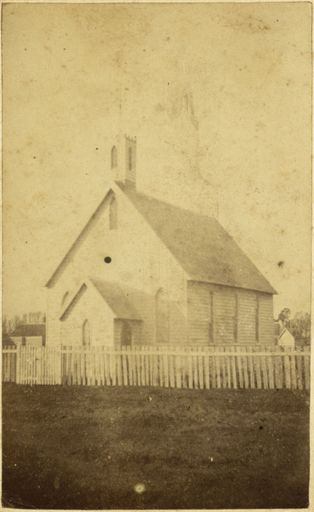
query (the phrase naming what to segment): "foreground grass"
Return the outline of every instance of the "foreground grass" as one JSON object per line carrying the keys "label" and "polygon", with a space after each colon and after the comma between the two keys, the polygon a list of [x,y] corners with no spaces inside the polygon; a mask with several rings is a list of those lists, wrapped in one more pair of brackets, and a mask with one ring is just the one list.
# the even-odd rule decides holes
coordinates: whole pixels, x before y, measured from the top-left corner
{"label": "foreground grass", "polygon": [[[290,391],[174,390],[143,388],[54,387],[5,385],[3,389],[3,505],[24,508],[285,508],[307,506],[308,469],[308,396],[303,393]],[[146,490],[139,494],[133,488],[138,484],[143,484]]]}

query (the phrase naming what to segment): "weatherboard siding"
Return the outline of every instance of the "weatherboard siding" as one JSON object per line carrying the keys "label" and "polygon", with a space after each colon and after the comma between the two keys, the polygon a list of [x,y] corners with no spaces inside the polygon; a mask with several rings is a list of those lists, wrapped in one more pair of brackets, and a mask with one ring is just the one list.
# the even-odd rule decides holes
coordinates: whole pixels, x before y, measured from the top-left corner
{"label": "weatherboard siding", "polygon": [[259,307],[260,329],[260,343],[266,343],[270,340],[274,341],[275,338],[274,333],[273,307],[273,297],[263,294],[259,296]]}
{"label": "weatherboard siding", "polygon": [[[273,307],[272,296],[253,291],[189,281],[188,286],[188,317],[189,343],[197,345],[239,343],[274,343],[273,319]],[[258,322],[257,319],[257,303],[258,305]]]}
{"label": "weatherboard siding", "polygon": [[189,342],[196,345],[208,344],[210,340],[211,303],[210,289],[207,284],[201,283],[188,282],[188,316],[189,338]]}
{"label": "weatherboard siding", "polygon": [[237,343],[237,338],[235,334],[236,310],[236,291],[222,288],[214,291],[215,315],[215,329],[214,333],[215,343],[221,344],[228,343]]}
{"label": "weatherboard siding", "polygon": [[242,291],[239,295],[239,311],[238,320],[239,338],[242,343],[255,343],[259,341],[256,331],[256,295],[254,292],[246,291]]}

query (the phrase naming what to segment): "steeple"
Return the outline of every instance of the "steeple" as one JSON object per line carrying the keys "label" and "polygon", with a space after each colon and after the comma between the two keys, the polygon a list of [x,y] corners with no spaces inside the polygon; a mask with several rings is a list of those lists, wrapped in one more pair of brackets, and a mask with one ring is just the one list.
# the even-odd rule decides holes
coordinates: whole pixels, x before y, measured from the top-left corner
{"label": "steeple", "polygon": [[[155,129],[152,133],[158,133],[158,142],[153,141],[151,145],[154,162],[155,175],[162,176],[162,185],[156,181],[157,190],[162,187],[166,190],[167,200],[202,213],[209,215],[217,216],[218,210],[217,192],[213,185],[208,178],[209,173],[207,169],[203,170],[205,151],[204,143],[201,138],[201,122],[198,118],[196,101],[194,105],[193,90],[187,80],[169,80],[164,85],[161,100],[155,107],[154,117]],[[205,141],[210,135],[202,133]],[[176,194],[179,187],[181,194]]]}
{"label": "steeple", "polygon": [[110,154],[110,169],[111,179],[115,181],[119,181],[130,186],[136,187],[136,137],[131,137],[127,135],[117,135],[115,138],[111,147]]}

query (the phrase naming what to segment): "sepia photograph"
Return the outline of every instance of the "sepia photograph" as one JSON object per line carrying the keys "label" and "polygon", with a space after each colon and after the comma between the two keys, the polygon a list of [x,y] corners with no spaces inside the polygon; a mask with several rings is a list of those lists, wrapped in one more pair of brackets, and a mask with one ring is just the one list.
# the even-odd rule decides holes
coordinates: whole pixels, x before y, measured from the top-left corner
{"label": "sepia photograph", "polygon": [[310,429],[311,298],[312,4],[308,2],[75,3],[23,2],[2,2],[2,237],[2,506],[7,509],[134,510],[171,509],[304,509],[309,507]]}

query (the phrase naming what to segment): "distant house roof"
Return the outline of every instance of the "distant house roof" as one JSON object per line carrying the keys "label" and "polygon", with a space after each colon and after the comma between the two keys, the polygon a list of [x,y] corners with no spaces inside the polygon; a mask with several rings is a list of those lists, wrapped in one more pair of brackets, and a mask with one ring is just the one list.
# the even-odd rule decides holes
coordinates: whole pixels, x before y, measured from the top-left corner
{"label": "distant house roof", "polygon": [[94,278],[89,278],[82,284],[72,299],[66,306],[61,315],[59,320],[65,320],[88,287],[89,281],[112,311],[117,318],[132,320],[140,320],[142,319],[131,304],[125,293],[119,284],[113,282],[109,282]]}
{"label": "distant house roof", "polygon": [[[237,244],[216,219],[174,206],[136,191],[134,187],[126,186],[119,182],[114,182],[120,189],[124,193],[170,251],[191,279],[216,284],[254,290],[270,294],[276,294],[275,290]],[[51,286],[69,260],[70,257],[79,245],[83,235],[100,214],[108,199],[113,192],[110,188],[107,193],[71,247],[49,280],[46,285]]]}
{"label": "distant house roof", "polygon": [[45,337],[46,328],[45,324],[22,324],[18,326],[10,336],[13,337],[20,337],[37,336],[41,336]]}
{"label": "distant house roof", "polygon": [[143,216],[182,266],[189,276],[194,280],[254,290],[272,294],[277,293],[274,289],[233,239],[215,218],[202,215],[177,207],[140,193],[133,188],[118,184],[136,208]]}
{"label": "distant house roof", "polygon": [[286,327],[284,327],[280,333],[278,339],[279,340],[284,337],[292,337],[294,340],[294,337],[290,330]]}

